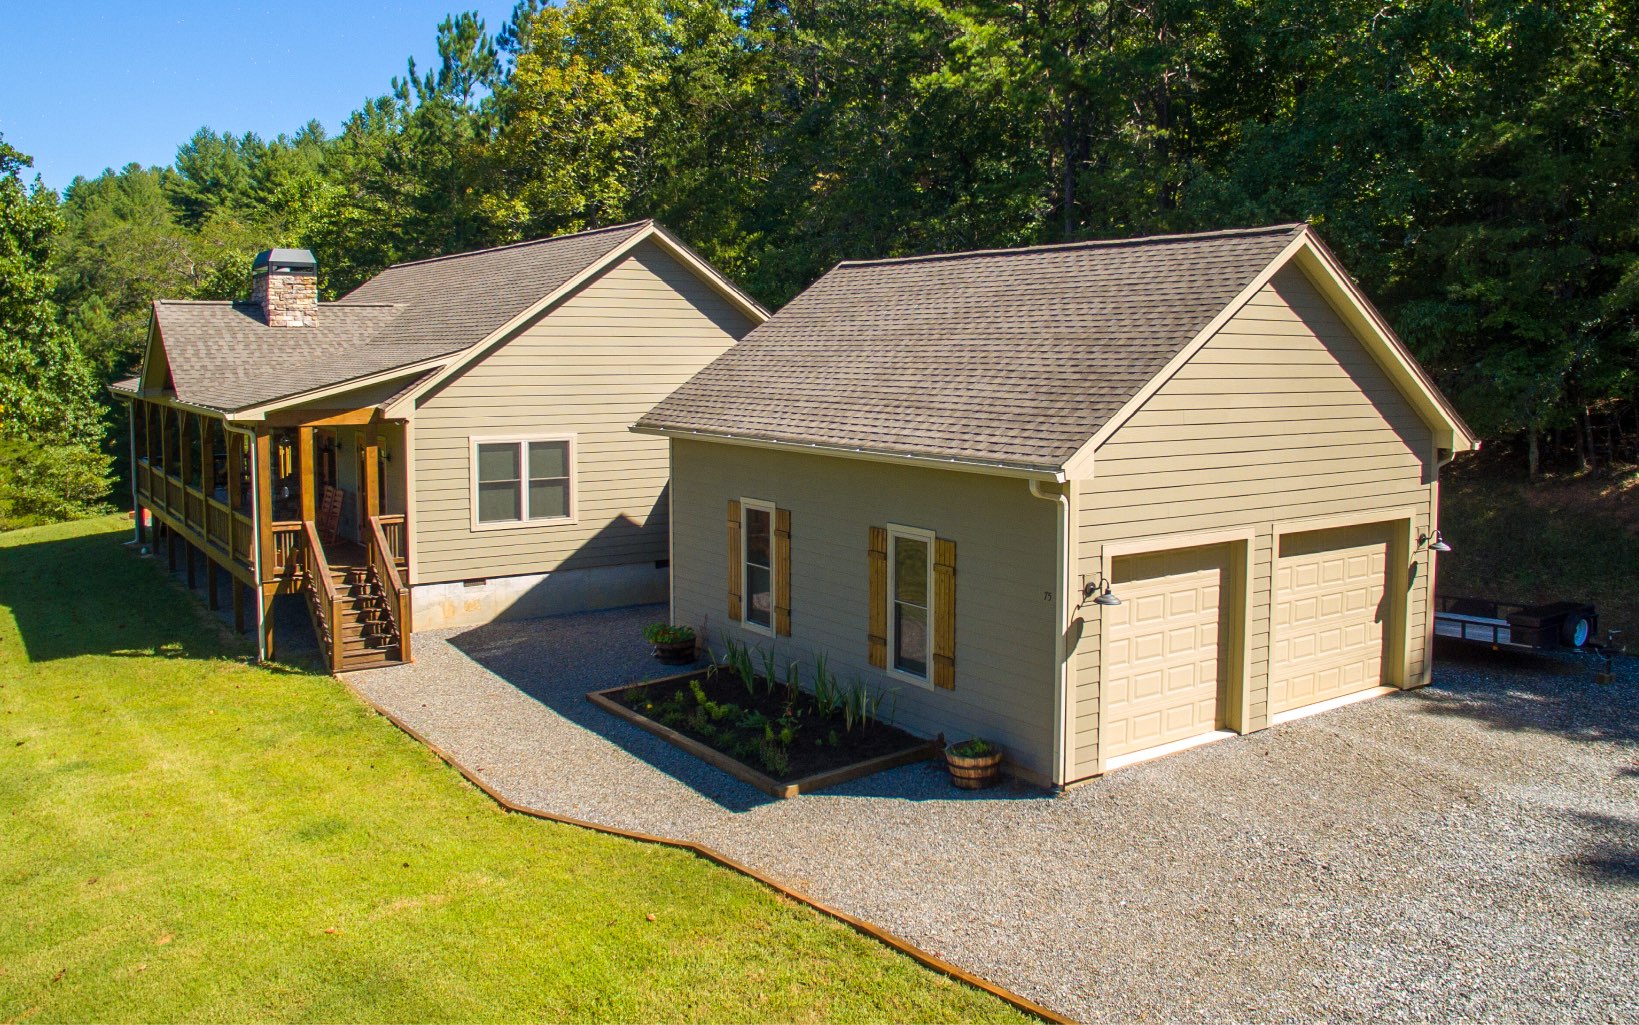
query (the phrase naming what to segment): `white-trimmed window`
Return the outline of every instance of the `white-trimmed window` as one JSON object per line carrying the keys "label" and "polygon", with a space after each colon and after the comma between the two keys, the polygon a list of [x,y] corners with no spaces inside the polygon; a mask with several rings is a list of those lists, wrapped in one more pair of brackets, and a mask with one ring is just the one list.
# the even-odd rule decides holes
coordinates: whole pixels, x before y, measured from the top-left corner
{"label": "white-trimmed window", "polygon": [[472,525],[474,529],[493,529],[573,520],[575,516],[575,438],[572,434],[522,437],[475,437],[471,439],[471,487]]}
{"label": "white-trimmed window", "polygon": [[741,558],[743,569],[743,623],[747,628],[774,636],[776,581],[776,565],[774,547],[775,507],[772,503],[742,498]]}
{"label": "white-trimmed window", "polygon": [[887,565],[888,571],[888,667],[890,674],[925,686],[930,684],[933,655],[934,593],[934,534],[926,530],[889,524],[887,529],[888,539]]}

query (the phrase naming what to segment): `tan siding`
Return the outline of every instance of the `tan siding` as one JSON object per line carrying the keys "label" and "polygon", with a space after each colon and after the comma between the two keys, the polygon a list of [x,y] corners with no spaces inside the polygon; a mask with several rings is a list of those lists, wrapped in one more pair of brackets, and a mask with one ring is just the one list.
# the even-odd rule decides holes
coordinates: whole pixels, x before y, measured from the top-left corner
{"label": "tan siding", "polygon": [[[726,543],[722,512],[729,499],[752,498],[769,501],[791,512],[791,637],[778,639],[777,651],[783,661],[824,652],[843,681],[855,676],[875,687],[898,688],[897,716],[902,725],[925,735],[943,732],[952,740],[980,734],[1001,743],[1024,768],[1051,777],[1054,670],[1056,511],[1053,503],[1030,496],[1025,481],[692,441],[673,442],[674,616],[704,632],[715,649],[726,630],[753,646],[766,647],[770,639],[726,622],[724,612]],[[955,690],[928,690],[893,678],[869,665],[869,529],[892,523],[929,529],[956,544]]]}
{"label": "tan siding", "polygon": [[[667,558],[666,489],[669,471],[665,441],[629,433],[629,425],[751,328],[748,320],[720,296],[652,243],[643,243],[631,255],[418,404],[415,421],[417,580],[426,583],[654,561]],[[478,531],[471,530],[470,441],[477,435],[522,435],[576,433],[577,520],[573,523]]]}
{"label": "tan siding", "polygon": [[[1273,525],[1289,520],[1413,509],[1415,534],[1430,528],[1434,486],[1428,482],[1432,432],[1301,272],[1287,267],[1234,317],[1095,454],[1094,478],[1077,484],[1077,558],[1083,573],[1094,575],[1104,545],[1142,538],[1253,528],[1248,639],[1250,675],[1243,729],[1267,726]],[[1075,778],[1098,770],[1100,609],[1089,603],[1080,608],[1080,636],[1072,656]],[[1408,596],[1408,679],[1420,683],[1426,671],[1427,555]]]}

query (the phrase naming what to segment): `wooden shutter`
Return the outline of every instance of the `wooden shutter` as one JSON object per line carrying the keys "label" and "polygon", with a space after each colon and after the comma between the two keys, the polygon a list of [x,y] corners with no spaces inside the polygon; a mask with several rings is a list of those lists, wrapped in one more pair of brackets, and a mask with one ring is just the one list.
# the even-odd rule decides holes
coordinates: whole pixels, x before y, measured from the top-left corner
{"label": "wooden shutter", "polygon": [[783,508],[776,508],[775,515],[773,545],[773,566],[775,585],[775,631],[777,635],[786,636],[791,635],[790,610],[790,545],[791,539],[790,510]]}
{"label": "wooden shutter", "polygon": [[955,579],[956,546],[952,540],[936,539],[934,546],[934,583],[933,606],[934,627],[933,646],[933,683],[939,688],[954,689]]}
{"label": "wooden shutter", "polygon": [[743,605],[742,596],[742,551],[741,532],[742,528],[741,505],[739,501],[731,499],[728,503],[727,517],[728,613],[730,621],[741,621]]}
{"label": "wooden shutter", "polygon": [[869,660],[871,665],[878,668],[887,668],[887,532],[886,527],[869,527]]}

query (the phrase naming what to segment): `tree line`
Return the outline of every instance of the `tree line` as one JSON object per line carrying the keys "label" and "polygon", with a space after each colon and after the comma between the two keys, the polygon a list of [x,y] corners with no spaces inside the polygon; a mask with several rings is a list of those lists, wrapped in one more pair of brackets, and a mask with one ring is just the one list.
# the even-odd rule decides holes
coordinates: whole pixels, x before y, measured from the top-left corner
{"label": "tree line", "polygon": [[0,427],[11,440],[96,476],[105,383],[138,361],[152,298],[232,298],[246,294],[251,253],[274,244],[315,250],[323,295],[335,298],[392,262],[656,216],[771,307],[787,301],[837,260],[1306,220],[1315,224],[1482,436],[1520,441],[1533,460],[1639,458],[1639,108],[1639,8],[1630,1],[1339,0],[568,0],[559,6],[524,0],[494,32],[470,12],[438,25],[436,67],[408,70],[329,135],[316,121],[273,139],[201,129],[166,167],[129,166],[52,191],[25,183],[26,157],[0,149]]}

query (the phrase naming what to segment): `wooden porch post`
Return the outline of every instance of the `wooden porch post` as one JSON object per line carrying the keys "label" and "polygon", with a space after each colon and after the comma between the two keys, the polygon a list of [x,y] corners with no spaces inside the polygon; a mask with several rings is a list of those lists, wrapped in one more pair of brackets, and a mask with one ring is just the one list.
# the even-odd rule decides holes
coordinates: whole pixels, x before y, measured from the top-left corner
{"label": "wooden porch post", "polygon": [[[189,414],[185,410],[177,409],[178,431],[178,476],[186,489],[191,475],[190,456],[190,450],[187,427]],[[184,496],[184,521],[186,518],[186,500]]]}
{"label": "wooden porch post", "polygon": [[191,591],[197,588],[196,566],[196,548],[192,543],[184,541],[186,577],[187,586]]}
{"label": "wooden porch post", "polygon": [[[376,425],[372,423],[363,428],[364,464],[364,478],[360,486],[365,490],[365,501],[366,515],[372,518],[380,515],[379,464],[379,444]],[[361,536],[366,532],[361,524]]]}
{"label": "wooden porch post", "polygon": [[303,425],[297,428],[299,451],[299,474],[301,498],[301,519],[313,523],[316,519],[316,502],[315,489],[316,471],[314,455],[315,428]]}
{"label": "wooden porch post", "polygon": [[271,485],[272,470],[270,437],[266,427],[257,427],[255,431],[255,449],[253,463],[256,520],[255,527],[258,533],[257,547],[259,555],[256,575],[259,583],[272,578],[273,560],[273,541],[272,526],[274,518]]}
{"label": "wooden porch post", "polygon": [[239,580],[230,574],[230,585],[232,592],[231,599],[235,632],[242,635],[245,630],[245,587]]}
{"label": "wooden porch post", "polygon": [[169,452],[167,422],[169,418],[164,408],[159,406],[158,424],[159,446],[157,457],[151,460],[151,466],[160,470],[164,473],[170,473],[174,468],[169,465],[168,453]]}
{"label": "wooden porch post", "polygon": [[238,512],[241,497],[239,484],[243,476],[244,449],[242,436],[236,432],[224,430],[227,443],[227,480],[225,485],[227,494],[227,504],[231,512]]}
{"label": "wooden porch post", "polygon": [[166,527],[166,539],[168,566],[168,571],[174,574],[177,569],[177,559],[175,531],[168,526]]}

